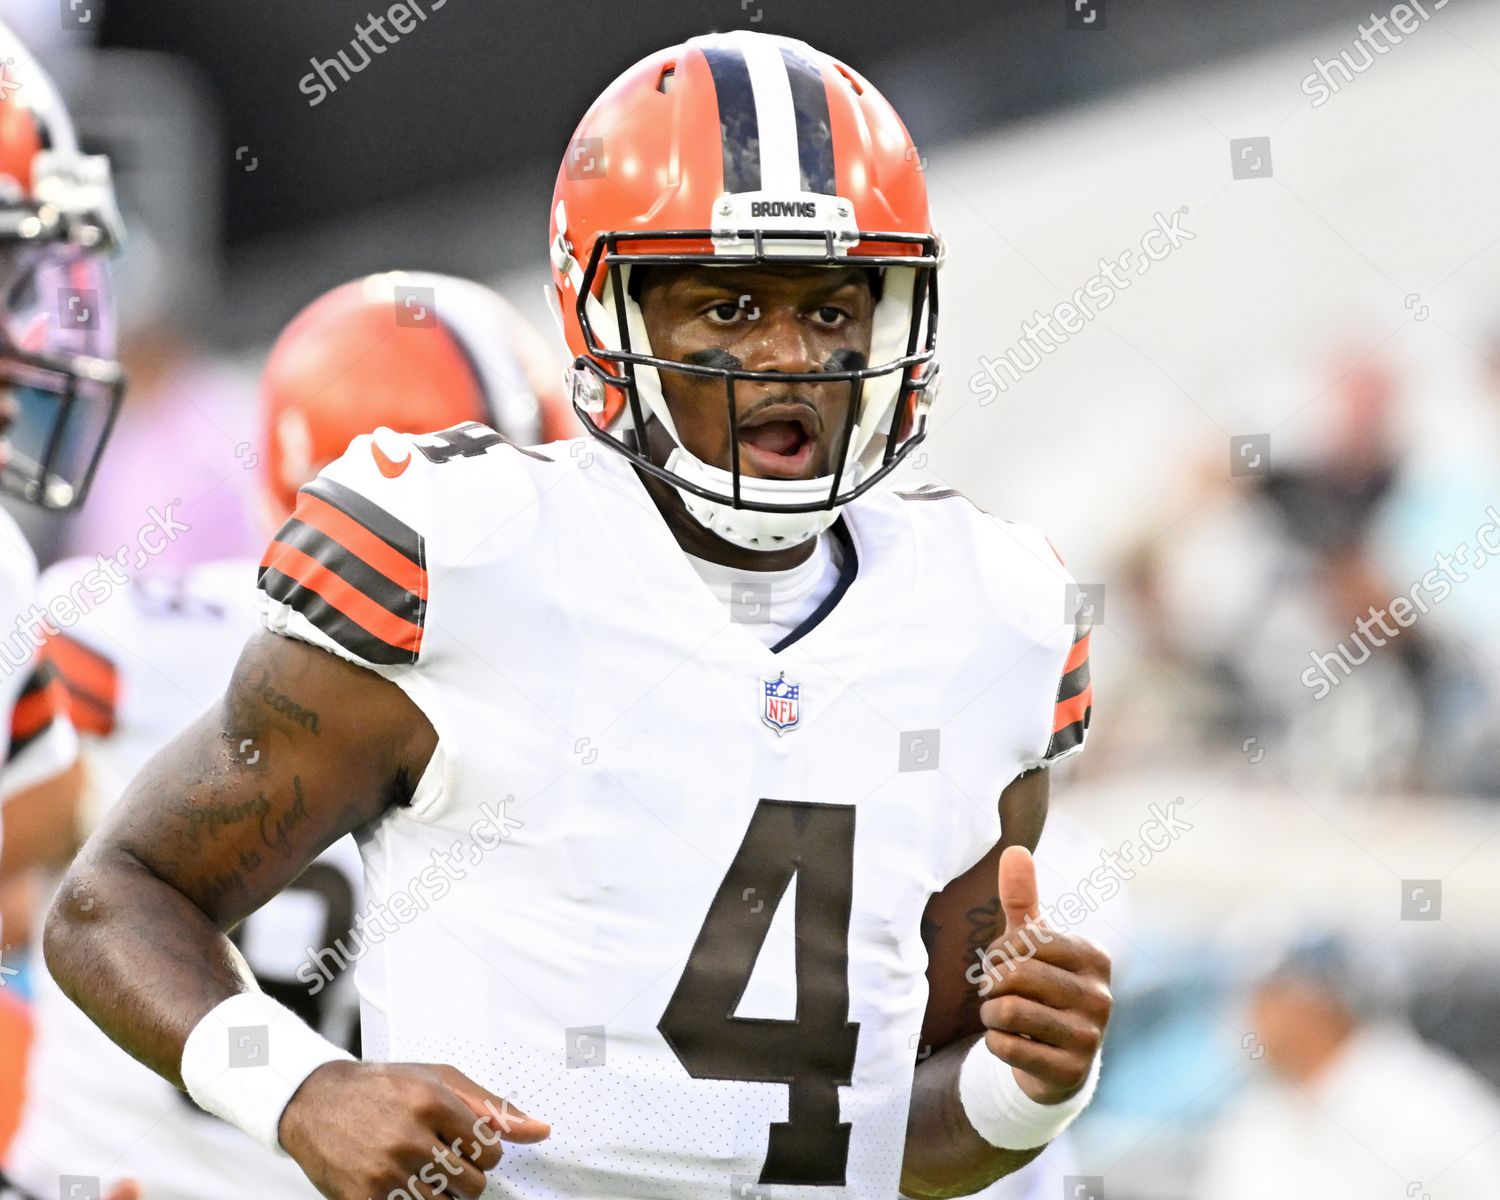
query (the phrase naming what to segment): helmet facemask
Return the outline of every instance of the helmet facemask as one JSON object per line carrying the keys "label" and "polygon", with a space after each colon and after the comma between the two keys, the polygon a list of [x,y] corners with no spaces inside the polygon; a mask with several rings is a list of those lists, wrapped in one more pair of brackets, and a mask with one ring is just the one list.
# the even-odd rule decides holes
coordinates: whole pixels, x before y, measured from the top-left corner
{"label": "helmet facemask", "polygon": [[[589,353],[576,361],[573,371],[574,402],[587,429],[652,475],[674,485],[694,519],[725,540],[749,549],[784,549],[817,535],[836,519],[839,508],[879,484],[923,438],[937,372],[929,368],[935,348],[939,248],[935,237],[807,229],[727,229],[601,234],[585,269],[574,269],[579,321]],[[803,373],[751,371],[735,366],[666,360],[653,353],[640,305],[631,294],[630,277],[635,268],[651,265],[743,266],[776,264],[879,269],[881,284],[871,328],[870,363]],[[805,481],[747,476],[741,468],[735,394],[739,383],[847,384],[851,390],[845,423],[832,448],[832,472]],[[701,461],[683,446],[664,397],[659,371],[723,379],[731,460],[728,471]],[[655,463],[646,451],[645,428],[649,420],[659,421],[675,447],[664,464]],[[625,402],[610,428],[600,429],[587,415],[603,411],[609,388],[619,389]],[[864,240],[888,245],[889,253],[873,256],[847,254],[850,243]],[[712,239],[714,254],[695,250]],[[600,362],[620,365],[612,372]],[[634,248],[649,242],[650,252]]]}
{"label": "helmet facemask", "polygon": [[35,201],[0,196],[0,395],[10,400],[12,423],[1,432],[0,489],[48,509],[69,510],[82,504],[124,394],[125,380],[116,360],[111,284],[105,255],[117,246],[120,234],[105,159],[58,149],[37,155]]}

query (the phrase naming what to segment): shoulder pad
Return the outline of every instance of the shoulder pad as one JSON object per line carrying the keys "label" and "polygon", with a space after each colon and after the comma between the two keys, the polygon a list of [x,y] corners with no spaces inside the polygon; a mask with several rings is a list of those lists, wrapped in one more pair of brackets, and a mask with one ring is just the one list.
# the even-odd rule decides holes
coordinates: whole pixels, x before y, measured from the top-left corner
{"label": "shoulder pad", "polygon": [[955,513],[962,544],[973,554],[997,619],[1011,623],[1055,663],[1056,692],[1048,700],[1048,727],[1028,766],[1054,762],[1081,749],[1091,719],[1092,689],[1089,668],[1090,635],[1097,600],[1075,581],[1052,542],[1039,529],[1023,522],[996,517],[980,508],[956,489],[927,484],[913,490],[893,493],[903,502],[934,502],[921,508]]}
{"label": "shoulder pad", "polygon": [[399,667],[416,663],[422,652],[433,569],[466,561],[478,539],[491,536],[497,514],[523,509],[537,493],[527,471],[517,468],[529,458],[549,461],[535,451],[522,450],[479,422],[467,422],[432,434],[401,434],[384,427],[355,438],[344,453],[299,491],[296,508],[262,557],[258,576],[264,623],[274,632],[300,637],[364,666]]}

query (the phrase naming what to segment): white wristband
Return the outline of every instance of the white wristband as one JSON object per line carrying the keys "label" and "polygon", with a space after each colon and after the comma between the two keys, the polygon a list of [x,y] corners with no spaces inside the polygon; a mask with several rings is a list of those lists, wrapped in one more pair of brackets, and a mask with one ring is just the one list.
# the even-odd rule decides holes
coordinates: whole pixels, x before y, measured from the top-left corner
{"label": "white wristband", "polygon": [[959,1087],[960,1099],[966,1116],[979,1135],[996,1148],[1021,1150],[1042,1146],[1060,1134],[1091,1101],[1099,1080],[1101,1056],[1096,1054],[1085,1084],[1075,1096],[1058,1104],[1042,1104],[1027,1096],[1016,1079],[1012,1067],[991,1053],[981,1037],[967,1054],[960,1070]]}
{"label": "white wristband", "polygon": [[275,1153],[284,1155],[277,1133],[281,1115],[296,1090],[315,1069],[331,1061],[353,1061],[353,1056],[320,1036],[291,1011],[260,991],[241,993],[222,1001],[199,1021],[185,1042],[180,1071],[187,1092],[200,1107],[240,1128]]}

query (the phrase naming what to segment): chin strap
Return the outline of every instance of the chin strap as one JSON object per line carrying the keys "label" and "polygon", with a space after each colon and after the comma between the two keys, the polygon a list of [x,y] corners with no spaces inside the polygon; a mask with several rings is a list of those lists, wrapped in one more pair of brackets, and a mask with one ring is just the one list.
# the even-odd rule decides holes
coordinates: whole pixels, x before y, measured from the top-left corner
{"label": "chin strap", "polygon": [[[742,508],[701,497],[685,488],[676,487],[688,512],[703,526],[721,538],[743,548],[766,551],[790,548],[820,534],[832,525],[839,515],[840,505],[806,512],[773,512]],[[740,499],[758,503],[814,503],[827,497],[834,481],[830,474],[807,480],[772,480],[740,476]],[[732,473],[710,466],[680,447],[676,445],[663,466],[687,481],[726,494],[733,494]],[[846,458],[843,481],[849,488],[858,484],[862,469],[852,453],[853,438]]]}

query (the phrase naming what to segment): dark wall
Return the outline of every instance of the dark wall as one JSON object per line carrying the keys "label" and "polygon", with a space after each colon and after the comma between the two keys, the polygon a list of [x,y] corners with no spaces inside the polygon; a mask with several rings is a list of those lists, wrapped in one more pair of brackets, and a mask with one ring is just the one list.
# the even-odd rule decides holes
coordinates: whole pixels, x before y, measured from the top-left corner
{"label": "dark wall", "polygon": [[258,162],[253,173],[224,162],[226,234],[231,246],[387,201],[486,178],[501,180],[555,167],[586,104],[622,69],[653,49],[701,32],[741,27],[800,36],[854,64],[894,100],[919,144],[930,144],[1223,55],[1334,23],[1350,36],[1369,10],[1343,0],[1267,0],[1246,6],[1193,0],[1082,0],[1103,10],[1088,32],[1067,29],[1068,0],[869,0],[863,3],[794,3],[790,0],[594,0],[528,5],[496,0],[416,0],[429,17],[314,108],[299,87],[313,57],[332,60],[371,11],[387,11],[390,0],[110,0],[102,32],[104,45],[167,50],[197,63],[218,95],[229,148],[247,146]]}

